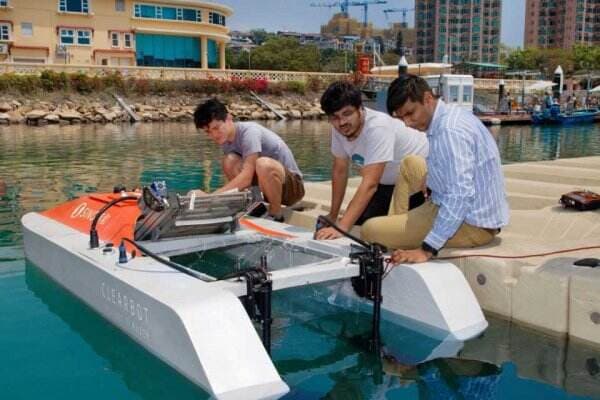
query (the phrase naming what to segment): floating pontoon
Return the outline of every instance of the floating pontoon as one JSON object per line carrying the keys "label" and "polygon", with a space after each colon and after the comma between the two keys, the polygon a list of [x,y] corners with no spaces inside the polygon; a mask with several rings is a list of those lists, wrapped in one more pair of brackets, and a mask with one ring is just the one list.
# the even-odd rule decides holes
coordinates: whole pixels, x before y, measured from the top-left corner
{"label": "floating pontoon", "polygon": [[432,337],[462,341],[477,336],[488,325],[471,290],[460,271],[450,263],[435,262],[386,268],[381,247],[362,242],[358,247],[346,239],[327,242],[313,241],[312,232],[276,222],[242,216],[250,203],[250,195],[246,192],[211,196],[157,196],[145,190],[144,195],[126,192],[85,196],[40,213],[29,213],[22,218],[26,256],[52,278],[158,357],[218,399],[262,399],[279,398],[289,390],[270,359],[271,291],[329,282],[327,302],[344,307],[352,304],[373,312],[373,347],[379,348],[379,317],[400,323],[410,321]]}

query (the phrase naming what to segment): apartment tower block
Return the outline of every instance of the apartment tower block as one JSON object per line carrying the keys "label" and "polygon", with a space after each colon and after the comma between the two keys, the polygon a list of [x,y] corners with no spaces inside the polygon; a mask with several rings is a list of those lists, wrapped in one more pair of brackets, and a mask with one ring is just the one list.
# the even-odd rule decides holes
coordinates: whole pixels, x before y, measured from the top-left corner
{"label": "apartment tower block", "polygon": [[562,48],[567,49],[576,44],[591,45],[600,45],[600,0],[527,0],[526,9],[524,42],[526,47],[553,48]]}
{"label": "apartment tower block", "polygon": [[447,60],[454,63],[471,61],[472,62],[498,63],[499,54],[502,0],[415,0],[416,54],[416,62],[441,62]]}

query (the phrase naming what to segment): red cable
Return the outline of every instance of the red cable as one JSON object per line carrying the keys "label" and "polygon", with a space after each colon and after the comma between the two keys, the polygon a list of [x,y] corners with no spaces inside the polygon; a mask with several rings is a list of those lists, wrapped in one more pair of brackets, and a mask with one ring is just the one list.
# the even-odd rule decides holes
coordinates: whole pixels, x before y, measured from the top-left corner
{"label": "red cable", "polygon": [[588,247],[584,247],[569,249],[555,251],[551,252],[534,254],[518,256],[508,256],[485,254],[469,254],[454,256],[440,257],[436,257],[436,259],[443,260],[449,260],[465,258],[474,257],[494,258],[503,259],[513,259],[532,258],[565,253],[585,250],[596,249],[600,249],[600,246],[590,246]]}

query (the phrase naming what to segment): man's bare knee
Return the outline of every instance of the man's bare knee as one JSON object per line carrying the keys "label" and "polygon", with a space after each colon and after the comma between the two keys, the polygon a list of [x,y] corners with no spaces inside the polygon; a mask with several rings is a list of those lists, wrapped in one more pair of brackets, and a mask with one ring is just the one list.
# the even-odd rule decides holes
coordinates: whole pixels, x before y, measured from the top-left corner
{"label": "man's bare knee", "polygon": [[255,168],[256,176],[260,179],[258,180],[265,179],[271,180],[276,179],[282,182],[285,175],[285,171],[282,165],[277,161],[271,158],[267,157],[259,157],[256,161]]}
{"label": "man's bare knee", "polygon": [[227,153],[222,159],[222,165],[223,171],[227,177],[227,178],[231,180],[241,172],[242,160],[240,156],[236,154],[232,153]]}

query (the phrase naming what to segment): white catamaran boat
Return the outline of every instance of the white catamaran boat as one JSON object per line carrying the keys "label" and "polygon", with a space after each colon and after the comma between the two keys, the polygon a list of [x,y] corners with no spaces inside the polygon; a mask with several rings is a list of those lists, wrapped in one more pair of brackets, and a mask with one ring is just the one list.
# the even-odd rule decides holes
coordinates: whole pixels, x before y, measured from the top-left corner
{"label": "white catamaran boat", "polygon": [[[271,294],[273,290],[330,282],[328,301],[339,306],[359,303],[361,308],[369,308],[373,314],[371,346],[378,350],[380,318],[400,322],[410,320],[433,337],[463,341],[478,335],[488,326],[476,299],[461,272],[450,263],[432,262],[416,265],[386,266],[382,247],[350,237],[329,242],[314,241],[311,232],[285,224],[244,216],[252,197],[246,192],[208,196],[161,195],[155,190],[145,187],[143,195],[117,190],[113,193],[87,195],[43,212],[28,213],[22,219],[26,257],[52,278],[148,350],[218,399],[277,399],[289,391],[270,358]],[[217,252],[225,263],[202,270],[201,261],[209,252]]]}

